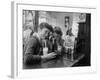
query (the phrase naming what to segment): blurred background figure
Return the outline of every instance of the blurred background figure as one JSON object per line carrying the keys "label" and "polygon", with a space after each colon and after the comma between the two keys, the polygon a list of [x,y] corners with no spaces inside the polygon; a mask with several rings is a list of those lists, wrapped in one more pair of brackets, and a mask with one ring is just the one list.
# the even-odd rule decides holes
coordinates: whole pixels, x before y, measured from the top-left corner
{"label": "blurred background figure", "polygon": [[24,17],[22,17],[26,19],[25,20],[23,24],[23,40],[24,52],[26,49],[26,43],[27,43],[29,39],[32,35],[34,32],[34,22],[33,24],[34,20],[33,16],[34,16],[32,12],[33,11],[27,10],[26,10],[24,11],[23,12]]}
{"label": "blurred background figure", "polygon": [[71,61],[73,61],[73,56],[75,43],[75,37],[72,32],[72,29],[69,29],[66,33],[64,45],[66,49],[66,52],[71,55]]}

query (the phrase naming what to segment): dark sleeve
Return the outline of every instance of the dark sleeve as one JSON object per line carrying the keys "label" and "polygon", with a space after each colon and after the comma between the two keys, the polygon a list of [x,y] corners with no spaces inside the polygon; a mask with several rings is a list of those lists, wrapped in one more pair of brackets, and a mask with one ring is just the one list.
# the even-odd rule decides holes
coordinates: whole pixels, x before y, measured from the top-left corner
{"label": "dark sleeve", "polygon": [[38,55],[27,54],[25,55],[24,56],[24,63],[25,65],[29,65],[40,64],[41,60],[41,57]]}
{"label": "dark sleeve", "polygon": [[37,40],[34,38],[33,38],[29,40],[27,46],[24,57],[24,63],[27,65],[39,64],[41,61],[41,56],[40,55],[36,55],[35,48],[36,50],[36,47],[38,44]]}

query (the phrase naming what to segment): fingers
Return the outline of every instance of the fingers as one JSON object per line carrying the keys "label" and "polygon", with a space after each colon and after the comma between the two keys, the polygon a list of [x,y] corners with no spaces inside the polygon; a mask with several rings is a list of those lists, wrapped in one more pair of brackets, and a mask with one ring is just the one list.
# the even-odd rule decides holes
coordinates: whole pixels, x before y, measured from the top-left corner
{"label": "fingers", "polygon": [[48,57],[51,58],[55,58],[56,56],[56,54],[52,53],[48,54]]}

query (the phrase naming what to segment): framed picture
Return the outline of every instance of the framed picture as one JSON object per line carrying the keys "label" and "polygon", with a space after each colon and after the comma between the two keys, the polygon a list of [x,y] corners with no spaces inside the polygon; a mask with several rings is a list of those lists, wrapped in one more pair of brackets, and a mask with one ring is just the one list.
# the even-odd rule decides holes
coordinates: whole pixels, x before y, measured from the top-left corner
{"label": "framed picture", "polygon": [[12,77],[16,78],[19,77],[37,77],[44,76],[65,75],[75,73],[87,73],[95,72],[96,70],[96,54],[94,50],[93,43],[93,36],[94,38],[92,31],[95,30],[96,22],[96,8],[77,7],[53,5],[44,5],[24,3],[12,2],[12,52],[11,56],[12,60],[12,69],[11,73]]}

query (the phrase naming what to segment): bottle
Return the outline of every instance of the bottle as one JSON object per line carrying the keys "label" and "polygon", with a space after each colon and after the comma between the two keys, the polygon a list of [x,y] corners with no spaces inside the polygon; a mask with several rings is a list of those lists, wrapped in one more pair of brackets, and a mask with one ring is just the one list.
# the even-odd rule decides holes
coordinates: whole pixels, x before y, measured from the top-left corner
{"label": "bottle", "polygon": [[54,37],[53,44],[53,52],[56,52],[57,50],[57,43],[55,38]]}

